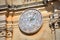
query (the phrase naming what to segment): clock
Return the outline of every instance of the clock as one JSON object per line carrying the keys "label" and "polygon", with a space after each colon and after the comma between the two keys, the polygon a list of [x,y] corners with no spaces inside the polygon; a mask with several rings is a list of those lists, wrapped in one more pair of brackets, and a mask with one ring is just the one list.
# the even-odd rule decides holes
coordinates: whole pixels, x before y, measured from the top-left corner
{"label": "clock", "polygon": [[40,12],[38,10],[34,9],[28,9],[24,11],[21,15],[19,19],[19,29],[24,33],[29,34],[33,34],[37,32],[38,32],[38,29],[39,31],[42,25],[42,16]]}

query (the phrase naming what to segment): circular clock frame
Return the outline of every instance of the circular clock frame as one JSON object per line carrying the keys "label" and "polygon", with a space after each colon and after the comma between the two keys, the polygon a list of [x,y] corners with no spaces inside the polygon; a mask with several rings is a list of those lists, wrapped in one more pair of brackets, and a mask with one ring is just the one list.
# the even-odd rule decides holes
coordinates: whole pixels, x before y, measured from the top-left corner
{"label": "circular clock frame", "polygon": [[34,9],[28,9],[24,11],[21,15],[19,19],[19,27],[20,31],[26,34],[33,34],[37,33],[40,29],[42,25],[42,16],[40,12],[38,10]]}

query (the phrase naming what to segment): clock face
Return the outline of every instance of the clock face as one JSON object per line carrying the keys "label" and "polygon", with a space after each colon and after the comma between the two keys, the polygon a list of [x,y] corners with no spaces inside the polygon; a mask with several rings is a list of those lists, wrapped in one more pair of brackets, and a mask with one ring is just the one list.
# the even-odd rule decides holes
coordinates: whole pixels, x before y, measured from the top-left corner
{"label": "clock face", "polygon": [[24,32],[25,33],[29,34],[37,32],[41,27],[42,23],[42,17],[41,13],[37,10],[33,9],[29,9],[27,10],[23,13],[22,14],[20,17],[19,22],[19,26],[20,30]]}

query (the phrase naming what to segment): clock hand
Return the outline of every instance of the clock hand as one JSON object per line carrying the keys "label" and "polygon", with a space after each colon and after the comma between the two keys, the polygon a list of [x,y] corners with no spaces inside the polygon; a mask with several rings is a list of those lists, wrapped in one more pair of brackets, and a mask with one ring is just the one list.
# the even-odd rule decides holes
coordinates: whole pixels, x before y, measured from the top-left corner
{"label": "clock hand", "polygon": [[30,18],[30,21],[34,20],[36,18],[32,18],[34,17],[36,13]]}

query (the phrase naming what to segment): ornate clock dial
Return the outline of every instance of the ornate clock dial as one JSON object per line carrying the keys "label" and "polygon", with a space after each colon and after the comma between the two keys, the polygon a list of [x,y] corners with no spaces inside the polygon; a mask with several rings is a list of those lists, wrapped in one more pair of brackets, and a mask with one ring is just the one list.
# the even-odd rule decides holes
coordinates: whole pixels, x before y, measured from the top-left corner
{"label": "ornate clock dial", "polygon": [[41,13],[37,10],[33,9],[29,9],[27,10],[23,13],[22,14],[20,17],[19,22],[19,26],[20,30],[24,32],[25,33],[29,34],[37,32],[41,27],[42,23],[42,17]]}

